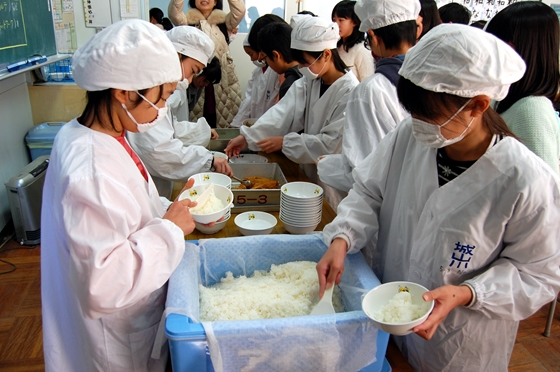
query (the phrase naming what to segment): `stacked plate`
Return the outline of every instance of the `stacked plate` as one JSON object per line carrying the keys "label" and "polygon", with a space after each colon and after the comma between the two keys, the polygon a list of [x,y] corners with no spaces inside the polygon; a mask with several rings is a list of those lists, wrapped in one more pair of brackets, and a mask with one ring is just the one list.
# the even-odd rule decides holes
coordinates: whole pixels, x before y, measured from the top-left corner
{"label": "stacked plate", "polygon": [[293,182],[284,184],[281,189],[280,212],[280,218],[286,230],[293,234],[303,234],[313,231],[321,221],[323,200],[323,189],[319,186],[315,184],[307,182]]}
{"label": "stacked plate", "polygon": [[[208,185],[211,183],[224,186],[231,190],[231,178],[219,173],[209,172],[192,175],[190,178],[194,178],[195,181],[194,186],[203,185]],[[195,226],[197,230],[204,234],[214,234],[222,230],[226,225],[227,221],[231,216],[231,208],[228,208],[221,221],[216,222],[214,226],[208,227],[200,223],[195,221]]]}

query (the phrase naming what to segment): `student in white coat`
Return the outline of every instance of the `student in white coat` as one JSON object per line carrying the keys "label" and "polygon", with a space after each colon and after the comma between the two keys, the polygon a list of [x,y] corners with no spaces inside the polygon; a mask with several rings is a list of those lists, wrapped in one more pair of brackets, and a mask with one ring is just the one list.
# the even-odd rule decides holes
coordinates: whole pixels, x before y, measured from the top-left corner
{"label": "student in white coat", "polygon": [[[170,198],[173,190],[173,181],[186,182],[192,175],[206,171],[215,171],[229,176],[233,174],[227,160],[213,156],[209,150],[199,145],[186,145],[179,137],[183,123],[175,121],[172,113],[168,112],[161,124],[145,133],[128,133],[127,137],[132,147],[143,161],[152,176],[161,196]],[[214,43],[205,33],[192,26],[178,26],[166,33],[177,51],[181,59],[183,74],[180,84],[183,91],[187,88],[190,80],[198,73],[200,73],[212,56],[214,51]]]}
{"label": "student in white coat", "polygon": [[[211,139],[218,139],[219,135],[215,129],[211,128],[205,118],[200,118],[195,122],[190,122],[190,113],[191,105],[188,94],[188,88],[195,85],[195,79],[200,78],[206,74],[211,63],[216,63],[220,78],[213,83],[217,84],[221,79],[221,73],[218,59],[214,56],[200,72],[190,79],[184,79],[178,83],[175,92],[171,95],[167,101],[170,113],[173,119],[173,123],[175,131],[175,137],[181,140],[185,146],[192,145],[207,146]],[[201,85],[200,90],[202,93],[204,87],[212,82],[204,78],[200,79]],[[180,54],[181,63],[189,63],[187,56]],[[216,70],[216,66],[211,66],[211,69]],[[196,100],[201,96],[198,93]],[[193,108],[196,101],[191,104]],[[177,26],[180,27],[189,27],[187,26]]]}
{"label": "student in white coat", "polygon": [[286,23],[283,19],[273,14],[267,14],[260,17],[255,21],[243,43],[243,47],[246,53],[250,58],[252,63],[256,66],[248,82],[245,93],[245,97],[239,108],[237,113],[230,125],[232,127],[240,127],[248,118],[254,121],[259,118],[278,101],[277,100],[280,88],[280,75],[268,66],[264,60],[265,57],[258,45],[258,33],[266,26],[273,23]]}
{"label": "student in white coat", "polygon": [[[261,150],[267,152],[281,151],[291,160],[301,165],[307,176],[314,182],[320,182],[317,176],[315,163],[319,156],[341,152],[342,133],[346,104],[350,93],[358,83],[354,75],[347,70],[336,49],[338,38],[338,26],[334,23],[318,18],[305,16],[297,22],[292,32],[291,41],[292,57],[300,63],[300,70],[304,76],[293,84],[282,100],[269,110],[251,127],[241,126],[241,135],[231,140],[225,151],[230,156],[237,156],[242,149],[247,146],[254,151]],[[324,184],[327,201],[332,205],[338,204],[342,194]]]}
{"label": "student in white coat", "polygon": [[318,161],[318,174],[321,181],[341,191],[348,192],[353,186],[352,170],[374,150],[385,135],[395,128],[409,114],[402,106],[398,99],[396,86],[399,78],[398,71],[404,60],[406,52],[415,44],[419,30],[416,23],[420,9],[419,0],[359,0],[354,9],[362,21],[360,30],[367,33],[367,45],[371,50],[370,59],[374,60],[372,54],[376,55],[378,67],[373,75],[358,85],[351,93],[347,104],[342,151],[342,154],[327,155]]}
{"label": "student in white coat", "polygon": [[164,308],[167,280],[182,258],[185,248],[184,236],[194,231],[194,222],[189,212],[190,202],[178,201],[171,203],[160,198],[150,176],[123,136],[126,131],[144,131],[157,125],[165,115],[166,107],[165,100],[173,93],[177,81],[181,79],[181,68],[173,46],[163,31],[148,22],[137,20],[125,20],[111,25],[97,34],[75,52],[72,63],[74,79],[79,86],[87,91],[88,102],[82,115],[63,126],[54,142],[43,192],[41,228],[41,285],[44,357],[47,372],[115,371],[164,371],[167,358],[156,360],[150,357],[156,333]]}
{"label": "student in white coat", "polygon": [[525,65],[520,56],[504,42],[481,30],[464,25],[449,24],[435,27],[410,50],[400,71],[399,98],[412,115],[384,138],[375,152],[354,170],[355,185],[340,205],[336,219],[324,228],[325,240],[331,246],[317,265],[321,296],[325,287],[339,281],[344,267],[344,258],[372,239],[376,242],[374,271],[383,282],[403,280],[418,283],[430,289],[423,297],[425,301],[435,300],[436,306],[425,322],[412,330],[416,333],[395,338],[396,343],[416,371],[506,371],[514,344],[519,321],[528,317],[553,300],[560,289],[560,179],[549,166],[513,137],[506,124],[490,106],[490,100],[500,101],[507,94],[509,85],[523,77]]}

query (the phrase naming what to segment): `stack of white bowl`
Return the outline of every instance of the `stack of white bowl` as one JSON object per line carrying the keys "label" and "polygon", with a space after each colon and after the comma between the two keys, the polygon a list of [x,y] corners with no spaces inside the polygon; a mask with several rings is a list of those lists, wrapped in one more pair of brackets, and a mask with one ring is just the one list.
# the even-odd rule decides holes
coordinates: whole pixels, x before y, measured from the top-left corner
{"label": "stack of white bowl", "polygon": [[[205,173],[194,174],[191,178],[195,180],[194,186],[203,185],[208,185],[211,183],[224,186],[231,190],[231,178],[225,175],[218,173],[210,172]],[[214,234],[222,230],[231,216],[231,208],[229,208],[223,217],[224,218],[222,221],[216,222],[214,226],[210,227],[205,226],[195,221],[195,225],[197,230],[204,234]]]}
{"label": "stack of white bowl", "polygon": [[283,185],[281,189],[280,212],[280,218],[286,230],[293,234],[304,234],[315,230],[322,218],[323,190],[320,186],[307,182],[291,182]]}

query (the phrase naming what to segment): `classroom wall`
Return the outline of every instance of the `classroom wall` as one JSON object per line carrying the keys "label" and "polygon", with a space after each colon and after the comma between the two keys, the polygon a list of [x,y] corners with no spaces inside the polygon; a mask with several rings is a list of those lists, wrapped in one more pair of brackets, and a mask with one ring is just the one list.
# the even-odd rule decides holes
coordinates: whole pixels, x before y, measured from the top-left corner
{"label": "classroom wall", "polygon": [[28,164],[30,160],[24,140],[27,131],[33,127],[33,122],[31,112],[31,105],[28,94],[26,74],[19,74],[0,81],[0,121],[0,157],[1,161],[0,166],[0,214],[0,230],[4,228],[11,218],[11,214],[6,189],[4,185],[7,182],[23,168]]}

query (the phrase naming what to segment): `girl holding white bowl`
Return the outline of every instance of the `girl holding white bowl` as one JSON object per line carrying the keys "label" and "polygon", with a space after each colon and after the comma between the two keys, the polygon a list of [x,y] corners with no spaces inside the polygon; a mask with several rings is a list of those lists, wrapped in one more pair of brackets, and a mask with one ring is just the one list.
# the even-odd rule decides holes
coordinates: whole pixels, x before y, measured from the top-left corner
{"label": "girl holding white bowl", "polygon": [[432,290],[423,295],[425,301],[436,300],[435,308],[426,321],[413,329],[414,334],[395,338],[397,344],[416,371],[506,371],[514,344],[519,321],[530,316],[555,298],[560,288],[560,179],[549,166],[520,143],[490,106],[491,100],[499,101],[506,96],[510,84],[520,79],[526,70],[523,60],[510,46],[495,37],[473,27],[452,24],[436,26],[409,51],[401,68],[398,89],[399,100],[412,116],[402,122],[382,140],[378,148],[353,171],[355,185],[338,207],[338,216],[324,230],[325,240],[330,247],[317,266],[321,297],[325,288],[339,282],[343,271],[346,254],[353,254],[373,239],[373,269],[382,282],[412,281]]}

